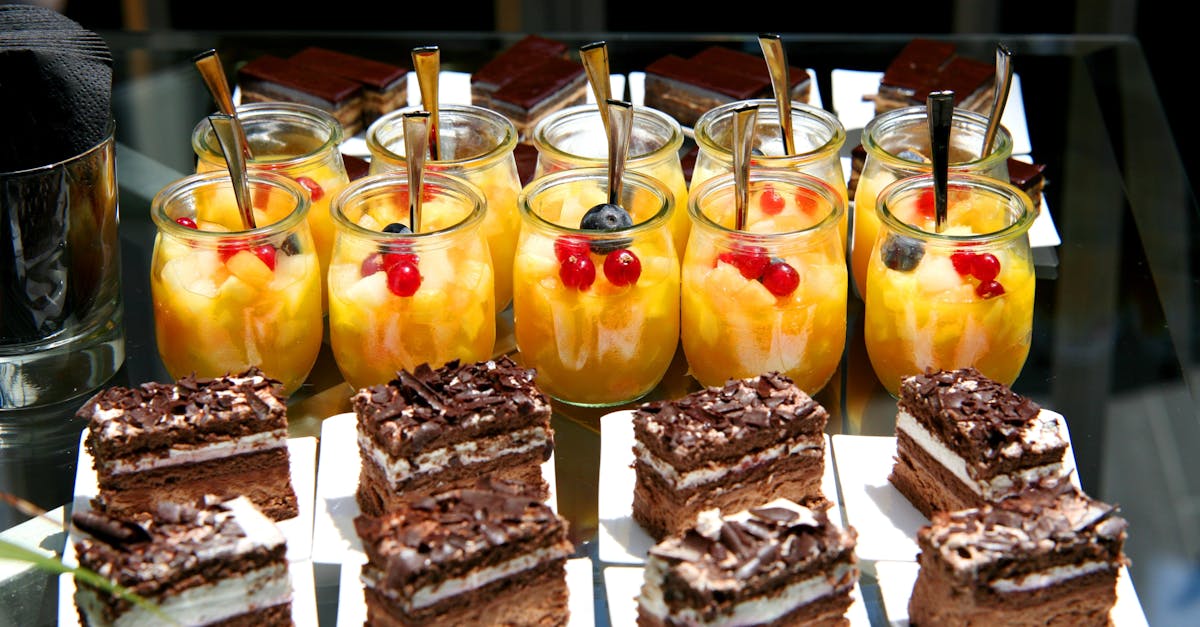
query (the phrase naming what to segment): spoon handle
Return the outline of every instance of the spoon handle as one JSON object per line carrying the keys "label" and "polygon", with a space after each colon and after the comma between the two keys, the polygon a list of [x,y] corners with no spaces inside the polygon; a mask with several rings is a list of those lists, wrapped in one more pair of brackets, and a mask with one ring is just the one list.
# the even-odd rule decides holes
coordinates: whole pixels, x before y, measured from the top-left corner
{"label": "spoon handle", "polygon": [[620,205],[624,170],[627,157],[632,125],[633,109],[632,103],[611,99],[607,99],[606,106],[612,123],[609,140],[609,204]]}
{"label": "spoon handle", "polygon": [[789,70],[786,51],[778,34],[763,33],[759,35],[759,40],[769,71],[779,117],[784,143],[785,151],[787,155],[795,154],[795,145],[791,109]]}
{"label": "spoon handle", "polygon": [[735,230],[744,230],[749,202],[749,174],[752,148],[758,109],[757,105],[750,104],[737,107],[734,111],[734,122],[732,139],[733,155],[734,160],[733,169],[735,181]]}
{"label": "spoon handle", "polygon": [[413,233],[420,233],[420,211],[423,194],[423,171],[426,159],[426,149],[432,147],[429,142],[432,124],[432,114],[423,110],[403,114],[407,167],[407,174],[409,186],[409,226]]}
{"label": "spoon handle", "polygon": [[930,137],[935,206],[935,227],[937,232],[941,232],[947,219],[947,193],[949,166],[949,149],[954,100],[954,91],[941,91],[931,93],[927,99],[927,114]]}
{"label": "spoon handle", "polygon": [[585,68],[591,88],[598,106],[605,129],[607,133],[611,123],[608,107],[604,105],[611,99],[610,68],[607,46],[605,41],[597,41],[585,45],[580,48],[581,58]]}
{"label": "spoon handle", "polygon": [[219,140],[231,178],[233,190],[244,227],[247,231],[256,227],[247,174],[246,158],[241,149],[246,141],[240,124],[235,116],[222,113],[215,113],[208,116],[208,120]]}
{"label": "spoon handle", "polygon": [[428,131],[429,149],[429,156],[435,161],[440,159],[439,130],[439,110],[438,106],[439,94],[440,50],[437,46],[425,46],[412,49],[412,57],[414,69],[417,76],[421,92],[423,108],[429,113]]}
{"label": "spoon handle", "polygon": [[[223,69],[218,53],[215,49],[209,49],[193,57],[193,62],[210,92],[220,112],[230,116],[236,116],[236,108],[233,101],[228,81]],[[243,143],[242,148],[246,155],[252,156],[248,143]]]}
{"label": "spoon handle", "polygon": [[991,111],[985,136],[981,157],[985,157],[991,153],[1012,84],[1013,72],[1011,53],[1007,47],[998,43],[995,58],[996,78],[997,82]]}

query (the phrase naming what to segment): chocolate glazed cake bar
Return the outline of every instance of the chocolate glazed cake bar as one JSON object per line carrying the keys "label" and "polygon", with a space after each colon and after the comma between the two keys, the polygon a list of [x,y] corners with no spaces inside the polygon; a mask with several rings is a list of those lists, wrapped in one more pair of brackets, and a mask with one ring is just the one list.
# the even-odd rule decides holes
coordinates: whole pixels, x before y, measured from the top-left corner
{"label": "chocolate glazed cake bar", "polygon": [[534,371],[517,366],[509,357],[463,365],[455,360],[436,370],[422,364],[412,372],[402,371],[394,381],[362,389],[353,397],[362,467],[357,496],[360,510],[373,516],[396,507],[406,499],[419,498],[436,491],[473,485],[478,477],[487,476],[523,481],[535,486],[539,499],[548,497],[548,487],[541,473],[541,464],[550,458],[553,448],[549,401],[534,384]]}
{"label": "chocolate glazed cake bar", "polygon": [[852,591],[860,575],[855,555],[856,533],[853,528],[843,530],[829,521],[824,511],[815,511],[781,499],[765,506],[722,518],[716,510],[704,511],[685,533],[668,538],[651,549],[644,572],[645,581],[638,602],[638,627],[722,625],[849,625],[845,615],[852,602]]}
{"label": "chocolate glazed cake bar", "polygon": [[1063,462],[1067,448],[1066,427],[1062,417],[1013,392],[1009,387],[989,379],[972,368],[906,377],[901,384],[896,427],[897,455],[889,480],[927,518],[937,511],[973,508],[999,500],[1028,486],[1049,485],[1068,482],[1069,473]]}
{"label": "chocolate glazed cake bar", "polygon": [[310,46],[289,58],[290,62],[309,68],[314,72],[334,75],[361,84],[363,92],[361,126],[365,127],[381,116],[407,104],[407,67],[401,66],[314,46]]}
{"label": "chocolate glazed cake bar", "polygon": [[224,502],[208,498],[189,505],[162,503],[152,513],[140,513],[128,518],[116,518],[97,510],[72,517],[77,528],[89,534],[75,544],[80,565],[149,600],[157,613],[76,580],[75,602],[82,625],[155,625],[165,623],[164,616],[180,625],[249,625],[267,627],[293,625],[291,607],[293,592],[286,557],[286,542],[279,529],[246,498],[240,497]]}
{"label": "chocolate glazed cake bar", "polygon": [[724,387],[709,387],[673,401],[657,401],[641,405],[633,415],[636,483],[633,504],[633,518],[657,540],[690,527],[700,512],[714,507],[725,513],[741,511],[782,497],[819,508],[829,507],[821,488],[824,467],[826,410],[781,373],[770,373],[754,378],[728,381]]}
{"label": "chocolate glazed cake bar", "polygon": [[225,498],[245,495],[274,520],[290,519],[298,514],[297,499],[291,482],[286,407],[280,397],[280,382],[266,377],[254,367],[240,374],[213,379],[186,377],[173,384],[146,383],[134,388],[114,387],[101,391],[84,404],[76,415],[88,421],[88,433],[84,443],[93,459],[99,486],[99,497],[112,513],[123,515],[154,510],[159,501],[193,502],[209,494]]}
{"label": "chocolate glazed cake bar", "polygon": [[881,79],[878,91],[874,98],[876,115],[892,109],[913,106],[924,106],[931,91],[953,90],[955,107],[986,114],[994,96],[995,86],[995,65],[957,55],[955,46],[951,43],[919,38],[915,38],[907,44],[888,66]]}
{"label": "chocolate glazed cake bar", "polygon": [[404,504],[381,517],[360,516],[354,521],[368,558],[361,571],[367,607],[367,625],[459,626],[464,625],[566,625],[569,617],[565,564],[574,549],[567,535],[567,524],[521,482],[483,481],[469,489],[453,490]]}
{"label": "chocolate glazed cake bar", "polygon": [[1089,498],[1067,483],[1054,489],[1032,490],[981,508],[939,513],[918,534],[920,568],[909,605],[910,624],[916,626],[949,625],[1110,625],[1109,614],[1116,601],[1118,570],[1129,563],[1123,554],[1127,523],[1112,506]]}

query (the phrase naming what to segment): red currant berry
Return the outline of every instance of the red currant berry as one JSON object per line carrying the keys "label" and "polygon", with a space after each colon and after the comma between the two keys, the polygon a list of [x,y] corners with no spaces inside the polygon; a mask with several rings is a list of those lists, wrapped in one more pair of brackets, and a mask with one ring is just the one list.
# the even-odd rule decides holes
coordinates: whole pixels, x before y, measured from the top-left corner
{"label": "red currant berry", "polygon": [[771,261],[764,248],[757,246],[746,247],[742,246],[735,246],[734,251],[721,253],[718,259],[738,268],[743,277],[751,280],[758,279]]}
{"label": "red currant berry", "polygon": [[245,243],[223,243],[218,245],[218,255],[221,262],[224,263],[240,251],[246,248]]}
{"label": "red currant berry", "polygon": [[396,265],[407,264],[415,266],[419,265],[419,256],[410,252],[382,252],[381,266],[384,270],[390,272]]}
{"label": "red currant berry", "polygon": [[974,265],[975,253],[959,251],[951,254],[951,261],[957,273],[961,276],[968,276],[972,274]]}
{"label": "red currant berry", "polygon": [[928,218],[935,218],[936,206],[934,191],[931,189],[923,189],[918,195],[916,202],[916,209],[919,215]]}
{"label": "red currant berry", "polygon": [[795,201],[800,210],[809,215],[813,214],[819,208],[819,199],[813,192],[803,189],[798,189],[795,194]]}
{"label": "red currant berry", "polygon": [[564,236],[555,240],[554,245],[555,256],[560,263],[566,261],[567,258],[573,255],[578,256],[585,256],[588,252],[589,248],[587,242],[581,238],[569,236]]}
{"label": "red currant berry", "polygon": [[633,252],[627,249],[620,249],[606,256],[604,264],[604,273],[609,282],[617,286],[623,286],[635,284],[640,276],[641,272],[641,262]]}
{"label": "red currant berry", "polygon": [[771,186],[767,184],[760,198],[760,207],[764,214],[771,215],[775,215],[781,212],[785,205],[785,201],[782,195]]}
{"label": "red currant berry", "polygon": [[994,281],[1000,272],[1000,263],[996,256],[990,253],[984,253],[973,256],[972,264],[972,275],[982,283]]}
{"label": "red currant berry", "polygon": [[594,264],[589,255],[571,255],[561,263],[559,273],[560,279],[565,287],[586,291],[594,282],[596,274]]}
{"label": "red currant berry", "polygon": [[761,282],[774,296],[781,297],[789,295],[798,287],[800,280],[798,272],[784,260],[775,260],[769,264],[762,274]]}
{"label": "red currant berry", "polygon": [[276,265],[276,251],[275,247],[269,244],[263,244],[252,249],[251,252],[257,256],[270,269],[274,272]]}
{"label": "red currant berry", "polygon": [[194,229],[198,229],[196,222],[191,217],[183,216],[176,219],[175,222],[187,228]]}
{"label": "red currant berry", "polygon": [[360,269],[360,273],[362,277],[369,276],[384,269],[383,264],[383,255],[379,253],[373,253],[365,258],[361,264]]}
{"label": "red currant berry", "polygon": [[302,176],[296,178],[296,181],[308,191],[313,202],[319,201],[324,195],[324,189],[314,180],[311,178]]}
{"label": "red currant berry", "polygon": [[396,295],[402,297],[412,296],[417,291],[421,284],[422,278],[416,264],[404,261],[397,263],[387,270],[387,282],[389,290]]}
{"label": "red currant berry", "polygon": [[981,282],[975,289],[977,296],[986,299],[1003,295],[1006,291],[1000,282],[994,280],[985,282]]}

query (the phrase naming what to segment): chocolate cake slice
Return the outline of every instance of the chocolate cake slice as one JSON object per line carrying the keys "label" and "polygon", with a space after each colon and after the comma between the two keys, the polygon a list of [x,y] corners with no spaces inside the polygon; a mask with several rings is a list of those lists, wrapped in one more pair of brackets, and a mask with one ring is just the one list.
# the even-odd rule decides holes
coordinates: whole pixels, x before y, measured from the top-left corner
{"label": "chocolate cake slice", "polygon": [[638,627],[697,625],[849,625],[845,615],[852,602],[852,591],[860,576],[854,551],[857,535],[853,527],[843,530],[831,522],[823,511],[814,510],[780,499],[762,507],[722,517],[717,510],[703,511],[690,528],[657,544],[650,552],[644,572],[645,581],[638,599]]}
{"label": "chocolate cake slice", "polygon": [[548,497],[548,488],[540,468],[553,452],[553,433],[550,423],[551,410],[547,397],[535,386],[533,370],[520,367],[507,356],[492,360],[461,365],[456,359],[435,370],[424,364],[411,372],[403,371],[391,382],[359,390],[351,399],[357,416],[357,429],[362,468],[356,497],[362,512],[376,516],[404,502],[446,489],[471,487],[478,477],[489,476],[526,482],[534,486],[540,499]]}
{"label": "chocolate cake slice", "polygon": [[209,494],[225,498],[245,495],[274,520],[293,519],[298,513],[297,499],[291,480],[287,439],[288,423],[280,382],[265,376],[255,367],[241,373],[213,379],[190,376],[171,384],[146,383],[134,388],[115,386],[99,392],[82,406],[76,415],[89,423],[85,442],[97,474],[100,501],[116,516],[152,511],[160,501],[193,502]]}
{"label": "chocolate cake slice", "polygon": [[75,602],[82,625],[146,625],[169,624],[166,618],[180,625],[241,625],[292,626],[292,590],[284,535],[246,497],[239,497],[223,502],[210,496],[191,504],[162,503],[152,511],[121,518],[98,510],[73,516],[75,527],[89,534],[76,542],[75,549],[80,566],[107,578],[150,602],[152,610],[76,580]]}
{"label": "chocolate cake slice", "polygon": [[535,35],[528,35],[500,53],[473,73],[471,77],[471,92],[472,104],[488,108],[492,106],[491,97],[496,90],[528,72],[547,58],[555,58],[566,59],[568,47],[562,42]]}
{"label": "chocolate cake slice", "polygon": [[288,58],[291,62],[309,68],[315,72],[333,75],[359,83],[363,90],[361,126],[368,126],[382,115],[407,105],[408,100],[407,85],[408,67],[392,64],[315,46],[311,46]]}
{"label": "chocolate cake slice", "polygon": [[405,503],[380,517],[360,516],[354,520],[368,559],[361,569],[369,625],[459,626],[464,625],[566,625],[569,617],[565,564],[575,550],[567,535],[567,524],[522,483],[487,479],[470,488],[447,491]]}
{"label": "chocolate cake slice", "polygon": [[918,531],[919,572],[908,607],[911,626],[940,625],[1110,625],[1109,612],[1115,603],[1118,573],[1128,562],[1122,551],[1128,523],[1117,514],[1117,508],[1084,495],[1069,483],[1053,489],[1031,490],[998,503],[977,508],[935,514],[931,523]]}
{"label": "chocolate cake slice", "polygon": [[636,483],[632,509],[634,518],[656,541],[690,527],[700,512],[715,508],[730,514],[782,498],[824,509],[830,505],[820,488],[824,471],[826,410],[781,373],[769,373],[753,378],[729,380],[724,387],[707,387],[679,399],[644,403],[633,414]]}
{"label": "chocolate cake slice", "polygon": [[559,110],[586,102],[588,85],[585,71],[580,63],[559,57],[546,57],[536,62],[521,73],[492,92],[490,96],[490,108],[508,117],[514,124],[520,137],[526,138],[540,120]]}
{"label": "chocolate cake slice", "polygon": [[878,91],[874,98],[876,114],[903,107],[924,106],[931,91],[953,90],[955,107],[986,114],[994,97],[995,85],[995,68],[993,63],[987,63],[958,55],[952,43],[914,37],[891,62],[881,78]]}
{"label": "chocolate cake slice", "polygon": [[897,454],[889,480],[926,518],[937,512],[979,507],[1014,494],[1029,486],[1048,486],[1069,482],[1069,468],[1063,464],[1068,445],[1065,423],[1061,415],[1041,408],[1038,404],[1012,391],[1009,387],[987,378],[972,368],[905,377],[901,384],[896,426]]}
{"label": "chocolate cake slice", "polygon": [[237,74],[242,103],[279,101],[300,103],[321,109],[331,114],[342,125],[345,136],[352,136],[362,128],[363,100],[363,88],[360,83],[331,74],[315,71],[283,58],[271,55],[263,55],[241,66]]}
{"label": "chocolate cake slice", "polygon": [[1033,203],[1034,210],[1040,210],[1045,181],[1044,172],[1046,166],[1043,164],[1031,163],[1009,157],[1007,164],[1010,182],[1018,187],[1028,195]]}

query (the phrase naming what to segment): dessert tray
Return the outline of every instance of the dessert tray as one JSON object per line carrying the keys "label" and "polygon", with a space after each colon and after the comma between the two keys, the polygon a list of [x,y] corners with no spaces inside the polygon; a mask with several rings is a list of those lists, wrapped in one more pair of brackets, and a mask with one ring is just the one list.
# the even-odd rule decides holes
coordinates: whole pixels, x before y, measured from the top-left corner
{"label": "dessert tray", "polygon": [[[361,543],[355,530],[353,521],[360,513],[355,495],[359,480],[360,464],[355,415],[349,412],[329,417],[322,423],[312,539],[312,561],[317,564],[343,564],[354,559],[362,559]],[[555,459],[553,455],[542,466],[543,476],[549,486],[548,505],[557,512],[557,502],[554,465]]]}
{"label": "dessert tray", "polygon": [[[916,534],[918,529],[929,522],[888,480],[896,451],[895,437],[834,435],[832,439],[833,454],[843,501],[843,510],[847,524],[854,526],[858,533],[857,554],[864,572],[875,571],[889,625],[908,626],[908,603],[918,571]],[[1115,627],[1140,627],[1148,624],[1127,569],[1122,567],[1118,580],[1117,601],[1110,615]],[[1068,448],[1064,458],[1064,466],[1074,470],[1075,462],[1068,433]],[[1079,487],[1078,475],[1072,472],[1072,481]]]}
{"label": "dessert tray", "polygon": [[[633,466],[633,446],[635,441],[632,420],[633,410],[621,410],[601,417],[601,452],[599,474],[604,480],[599,492],[598,513],[598,557],[603,564],[643,565],[646,556],[655,543],[653,539],[632,517],[632,502],[636,478]],[[826,450],[822,487],[825,497],[833,503],[827,515],[835,522],[842,522],[841,507],[831,454],[830,437],[826,435]]]}
{"label": "dessert tray", "polygon": [[[566,577],[569,593],[568,607],[570,612],[569,627],[591,627],[595,624],[594,607],[592,559],[584,557],[566,560]],[[364,624],[367,614],[362,585],[359,578],[360,568],[363,557],[360,552],[341,565],[338,599],[337,627],[360,627]]]}

